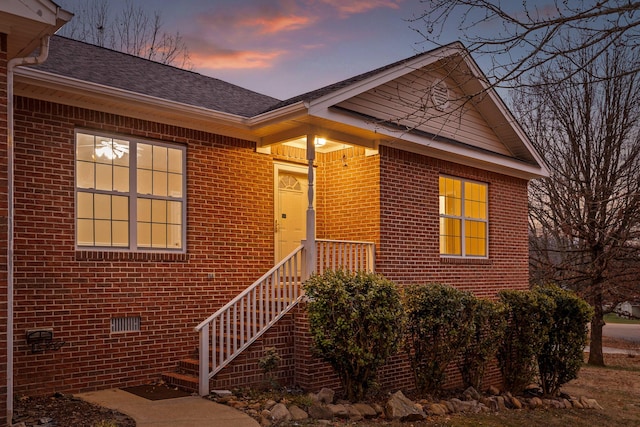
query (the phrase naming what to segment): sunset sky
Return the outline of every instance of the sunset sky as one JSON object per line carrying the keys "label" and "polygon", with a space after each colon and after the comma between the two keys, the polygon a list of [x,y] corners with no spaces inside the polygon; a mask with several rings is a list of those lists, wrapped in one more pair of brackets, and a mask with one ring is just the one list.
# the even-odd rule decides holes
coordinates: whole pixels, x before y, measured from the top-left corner
{"label": "sunset sky", "polygon": [[[425,46],[423,38],[412,28],[421,24],[409,22],[424,9],[425,5],[418,0],[200,0],[178,1],[154,0],[133,0],[134,5],[140,6],[151,15],[156,11],[160,11],[165,31],[172,33],[179,31],[189,47],[194,71],[230,82],[278,98],[283,99],[309,91],[413,55],[434,46]],[[59,5],[71,11],[85,0],[56,0]],[[123,9],[126,0],[108,0],[112,13]]]}

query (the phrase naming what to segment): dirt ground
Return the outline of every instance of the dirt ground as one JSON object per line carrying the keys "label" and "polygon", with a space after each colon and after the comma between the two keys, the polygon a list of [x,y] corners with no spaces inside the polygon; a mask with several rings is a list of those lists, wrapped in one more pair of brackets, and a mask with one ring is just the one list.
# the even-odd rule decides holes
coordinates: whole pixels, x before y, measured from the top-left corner
{"label": "dirt ground", "polygon": [[[350,424],[343,421],[338,422],[334,425],[361,427],[387,425],[407,427],[435,426],[468,427],[481,425],[485,426],[518,427],[524,425],[541,425],[553,427],[563,427],[569,425],[573,427],[611,426],[622,427],[640,426],[640,356],[632,356],[624,354],[605,354],[606,368],[598,368],[585,365],[581,370],[578,378],[563,387],[562,391],[573,396],[584,396],[595,399],[604,408],[600,410],[587,409],[579,410],[567,409],[539,410],[513,410],[495,414],[463,415],[436,417],[422,423],[402,424],[398,423],[368,422]],[[61,427],[135,427],[135,421],[128,417],[115,411],[90,404],[68,395],[57,395],[37,398],[29,397],[17,397],[14,406],[14,422],[24,422],[27,427],[42,425]],[[640,352],[640,344],[605,338],[604,346]]]}

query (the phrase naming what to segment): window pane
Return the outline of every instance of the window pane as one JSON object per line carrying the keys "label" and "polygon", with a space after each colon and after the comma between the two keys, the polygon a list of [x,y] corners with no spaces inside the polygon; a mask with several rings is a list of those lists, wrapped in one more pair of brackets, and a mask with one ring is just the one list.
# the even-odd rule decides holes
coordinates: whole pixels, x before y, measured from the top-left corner
{"label": "window pane", "polygon": [[153,146],[153,170],[158,171],[167,171],[167,161],[168,163],[167,154],[167,148],[160,146]]}
{"label": "window pane", "polygon": [[461,216],[461,196],[462,198],[461,189],[461,182],[452,178],[440,177],[440,214],[442,215]]}
{"label": "window pane", "polygon": [[93,219],[93,194],[89,193],[81,192],[77,192],[77,200],[76,213],[78,218],[84,218]]}
{"label": "window pane", "polygon": [[151,247],[151,223],[139,222],[137,224],[137,241],[138,247],[142,247],[147,248]]}
{"label": "window pane", "polygon": [[152,214],[151,218],[153,223],[163,223],[163,224],[167,222],[167,202],[162,200],[152,200]]}
{"label": "window pane", "polygon": [[486,256],[486,222],[466,221],[465,226],[466,227],[465,234],[465,238],[466,254],[473,256]]}
{"label": "window pane", "polygon": [[182,150],[174,149],[168,149],[168,171],[172,173],[182,174]]}
{"label": "window pane", "polygon": [[168,202],[167,217],[167,222],[170,224],[182,224],[182,202]]}
{"label": "window pane", "polygon": [[116,156],[114,149],[113,142],[111,138],[97,136],[96,139],[95,154],[94,158],[97,163],[102,163],[111,165],[113,160]]}
{"label": "window pane", "polygon": [[129,155],[130,145],[129,141],[124,140],[120,140],[114,139],[112,144],[113,158],[113,164],[117,166],[122,166],[129,167]]}
{"label": "window pane", "polygon": [[440,218],[440,253],[450,255],[461,255],[461,220],[450,218]]}
{"label": "window pane", "polygon": [[181,249],[182,235],[182,227],[179,225],[168,225],[168,247],[175,249]]}
{"label": "window pane", "polygon": [[117,167],[117,166],[113,168],[113,174],[114,178],[113,189],[114,191],[125,192],[129,192],[129,168],[123,167]]}
{"label": "window pane", "polygon": [[112,203],[112,220],[127,221],[129,220],[129,214],[128,197],[120,196],[113,196],[111,201]]}
{"label": "window pane", "polygon": [[101,164],[96,164],[96,189],[100,190],[111,191],[113,190],[112,172],[113,172],[111,165]]}
{"label": "window pane", "polygon": [[166,224],[160,224],[152,223],[152,247],[157,248],[166,248],[167,246]]}
{"label": "window pane", "polygon": [[137,206],[137,220],[145,222],[151,222],[151,200],[147,199],[143,199],[139,198]]}
{"label": "window pane", "polygon": [[111,221],[107,220],[95,220],[95,246],[111,246]]}
{"label": "window pane", "polygon": [[77,188],[94,188],[95,184],[94,167],[94,163],[82,162],[80,161],[76,163],[76,172]]}
{"label": "window pane", "polygon": [[152,150],[152,146],[147,144],[139,143],[137,145],[137,167],[140,169],[146,169],[151,170],[153,165]]}
{"label": "window pane", "polygon": [[90,162],[94,162],[94,154],[95,156],[94,147],[94,136],[85,134],[78,133],[76,139],[77,137],[76,152],[76,160],[82,160]]}
{"label": "window pane", "polygon": [[153,174],[153,195],[160,196],[168,196],[168,177],[166,172],[162,172],[154,171]]}
{"label": "window pane", "polygon": [[93,219],[78,219],[77,224],[77,242],[78,246],[94,246],[93,225]]}
{"label": "window pane", "polygon": [[171,197],[175,197],[177,198],[182,197],[182,175],[172,174],[168,174],[168,195]]}
{"label": "window pane", "polygon": [[111,195],[97,194],[94,197],[95,214],[95,218],[100,219],[111,219]]}
{"label": "window pane", "polygon": [[113,229],[113,246],[122,247],[127,247],[129,244],[129,232],[128,221],[115,221],[112,223]]}
{"label": "window pane", "polygon": [[138,169],[137,174],[137,190],[138,194],[148,195],[153,194],[152,176],[152,172],[149,170],[142,170]]}

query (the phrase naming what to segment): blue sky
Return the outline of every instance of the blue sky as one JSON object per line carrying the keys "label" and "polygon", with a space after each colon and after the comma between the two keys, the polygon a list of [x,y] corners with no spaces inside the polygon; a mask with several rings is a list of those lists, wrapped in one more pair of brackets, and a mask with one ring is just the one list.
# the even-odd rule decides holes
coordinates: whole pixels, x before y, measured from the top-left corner
{"label": "blue sky", "polygon": [[[150,14],[160,11],[164,30],[171,33],[179,31],[189,48],[195,72],[218,78],[278,98],[283,99],[309,91],[413,55],[425,49],[422,37],[412,29],[409,20],[424,10],[425,5],[417,0],[200,0],[178,1],[154,0],[131,0]],[[121,10],[126,0],[108,0],[112,12]],[[78,2],[73,0],[57,0],[58,4],[71,11]]]}
{"label": "blue sky", "polygon": [[[188,46],[194,71],[281,99],[285,99],[353,76],[434,48],[434,44],[429,43],[415,30],[422,27],[420,22],[415,20],[430,4],[425,0],[186,0],[180,1],[154,0],[107,0],[112,13],[123,10],[127,1],[142,8],[151,16],[157,10],[161,15],[164,30],[169,33],[179,32]],[[449,43],[460,38],[455,20],[449,22],[440,34],[439,43]],[[55,0],[63,7],[73,12],[75,7],[94,0]],[[554,5],[551,0],[533,0],[526,3],[530,6],[541,7]],[[520,2],[508,3],[515,10],[522,7]],[[497,30],[480,26],[476,30],[484,32]],[[475,58],[483,68],[483,58]]]}

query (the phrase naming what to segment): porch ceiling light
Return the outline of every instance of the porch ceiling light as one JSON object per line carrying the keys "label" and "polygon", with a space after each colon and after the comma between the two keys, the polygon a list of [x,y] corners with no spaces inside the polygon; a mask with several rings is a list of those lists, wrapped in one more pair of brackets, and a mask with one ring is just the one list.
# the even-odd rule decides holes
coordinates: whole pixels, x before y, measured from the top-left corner
{"label": "porch ceiling light", "polygon": [[326,143],[326,139],[324,138],[316,138],[315,141],[315,146],[317,147],[321,147],[325,145]]}

